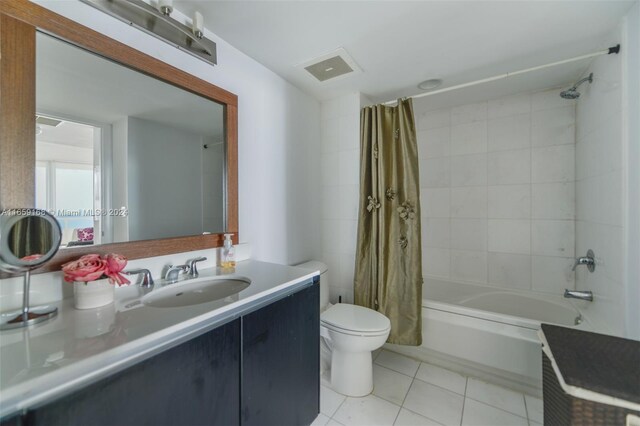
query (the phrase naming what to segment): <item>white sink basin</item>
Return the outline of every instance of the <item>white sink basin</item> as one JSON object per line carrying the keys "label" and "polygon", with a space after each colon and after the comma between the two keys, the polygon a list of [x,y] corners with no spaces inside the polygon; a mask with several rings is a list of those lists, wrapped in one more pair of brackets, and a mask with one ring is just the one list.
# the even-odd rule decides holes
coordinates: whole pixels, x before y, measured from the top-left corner
{"label": "white sink basin", "polygon": [[252,282],[249,278],[238,276],[222,276],[204,279],[190,280],[167,285],[161,288],[153,290],[142,298],[142,303],[149,306],[156,307],[180,307],[194,305],[232,297],[249,286]]}

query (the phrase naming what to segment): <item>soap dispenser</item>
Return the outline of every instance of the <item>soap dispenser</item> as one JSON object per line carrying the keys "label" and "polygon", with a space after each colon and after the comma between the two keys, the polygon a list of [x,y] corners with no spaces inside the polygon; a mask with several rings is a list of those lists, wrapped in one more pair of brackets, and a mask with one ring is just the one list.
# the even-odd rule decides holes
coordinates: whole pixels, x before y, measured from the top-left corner
{"label": "soap dispenser", "polygon": [[236,263],[235,258],[235,249],[232,242],[231,237],[234,235],[229,233],[228,234],[224,234],[225,238],[224,243],[222,250],[221,263],[221,267],[225,269],[234,268]]}

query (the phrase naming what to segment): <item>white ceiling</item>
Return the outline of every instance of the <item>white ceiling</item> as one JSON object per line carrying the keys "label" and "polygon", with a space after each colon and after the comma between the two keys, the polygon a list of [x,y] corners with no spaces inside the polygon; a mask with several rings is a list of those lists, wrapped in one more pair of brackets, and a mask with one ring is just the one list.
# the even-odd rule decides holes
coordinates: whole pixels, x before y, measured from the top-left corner
{"label": "white ceiling", "polygon": [[145,119],[221,140],[224,134],[224,107],[217,103],[120,65],[44,34],[38,33],[36,40],[36,105],[38,113],[62,118],[69,117],[81,121],[109,124],[128,116]]}
{"label": "white ceiling", "polygon": [[[619,41],[610,35],[634,1],[305,1],[223,1],[175,0],[176,8],[190,17],[196,9],[204,15],[206,27],[225,40],[321,101],[355,91],[361,91],[374,101],[383,101],[418,93],[417,84],[424,79],[443,78],[445,87],[596,51]],[[332,81],[318,82],[296,65],[339,48],[344,47],[362,69],[363,73]],[[520,79],[516,87],[524,84],[525,90],[563,85],[577,78],[584,70],[587,62],[563,66],[557,72],[533,73]]]}
{"label": "white ceiling", "polygon": [[62,145],[66,145],[84,148],[93,148],[94,136],[94,127],[92,126],[66,121],[64,121],[57,126],[39,125],[42,133],[36,136],[37,142],[47,142]]}

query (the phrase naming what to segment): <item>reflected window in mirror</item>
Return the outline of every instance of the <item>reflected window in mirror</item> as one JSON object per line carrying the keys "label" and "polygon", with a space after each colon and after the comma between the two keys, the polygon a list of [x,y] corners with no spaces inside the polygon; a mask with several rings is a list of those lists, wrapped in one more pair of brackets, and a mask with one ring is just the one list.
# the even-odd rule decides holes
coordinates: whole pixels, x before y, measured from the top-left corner
{"label": "reflected window in mirror", "polygon": [[36,39],[36,205],[53,213],[62,226],[62,246],[66,247],[186,236],[224,232],[226,205],[225,192],[226,158],[225,106],[114,62],[39,32]]}

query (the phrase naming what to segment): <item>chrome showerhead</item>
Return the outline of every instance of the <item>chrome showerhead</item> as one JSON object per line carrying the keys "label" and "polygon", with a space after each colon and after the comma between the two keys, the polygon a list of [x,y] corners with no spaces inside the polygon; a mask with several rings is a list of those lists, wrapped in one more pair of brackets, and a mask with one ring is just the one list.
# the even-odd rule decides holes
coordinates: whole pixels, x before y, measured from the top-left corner
{"label": "chrome showerhead", "polygon": [[560,93],[560,96],[565,99],[576,99],[580,97],[580,93],[577,91],[577,87],[583,83],[587,81],[592,84],[593,78],[593,73],[590,73],[590,75],[580,80],[572,87]]}
{"label": "chrome showerhead", "polygon": [[561,92],[560,96],[565,99],[575,99],[579,98],[580,94],[576,89],[576,87],[573,87],[569,89]]}

